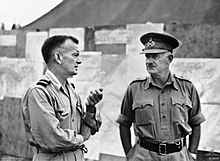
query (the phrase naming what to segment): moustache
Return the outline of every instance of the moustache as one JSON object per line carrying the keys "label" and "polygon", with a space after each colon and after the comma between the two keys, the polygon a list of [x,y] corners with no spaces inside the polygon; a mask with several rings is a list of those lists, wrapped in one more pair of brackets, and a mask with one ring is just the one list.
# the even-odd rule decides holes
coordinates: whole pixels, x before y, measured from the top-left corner
{"label": "moustache", "polygon": [[148,62],[147,67],[154,67],[153,63],[149,63]]}

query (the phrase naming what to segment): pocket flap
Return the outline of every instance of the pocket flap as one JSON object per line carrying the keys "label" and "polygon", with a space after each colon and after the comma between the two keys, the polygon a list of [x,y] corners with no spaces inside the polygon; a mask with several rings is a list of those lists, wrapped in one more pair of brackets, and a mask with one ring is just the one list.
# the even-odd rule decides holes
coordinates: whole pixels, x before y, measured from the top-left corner
{"label": "pocket flap", "polygon": [[149,99],[135,100],[135,102],[133,104],[133,109],[139,108],[143,108],[147,105],[153,106],[153,99],[151,98],[147,98]]}
{"label": "pocket flap", "polygon": [[172,105],[178,104],[182,106],[186,105],[187,106],[191,108],[192,108],[192,102],[188,99],[190,98],[184,98],[186,99],[179,97],[171,97],[172,103]]}
{"label": "pocket flap", "polygon": [[62,116],[67,116],[69,113],[68,107],[63,107],[65,108],[56,109],[56,113],[58,113]]}

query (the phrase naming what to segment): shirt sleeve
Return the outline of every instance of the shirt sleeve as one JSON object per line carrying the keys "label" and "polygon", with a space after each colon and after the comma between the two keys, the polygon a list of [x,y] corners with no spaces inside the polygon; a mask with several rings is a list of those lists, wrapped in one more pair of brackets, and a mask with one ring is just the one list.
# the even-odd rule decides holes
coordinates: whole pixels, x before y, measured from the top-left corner
{"label": "shirt sleeve", "polygon": [[57,151],[65,149],[71,149],[83,143],[84,140],[82,136],[78,134],[76,134],[76,131],[69,129],[62,129],[60,126],[60,122],[56,117],[55,111],[48,101],[48,98],[46,92],[41,89],[35,88],[34,87],[29,94],[28,101],[29,110],[30,114],[31,130],[31,132],[35,140],[39,146],[43,149],[55,151]]}
{"label": "shirt sleeve", "polygon": [[201,112],[201,105],[199,96],[197,91],[194,85],[192,85],[191,96],[192,105],[192,109],[189,114],[189,125],[192,126],[200,124],[205,121],[205,117],[204,116]]}
{"label": "shirt sleeve", "polygon": [[123,98],[121,106],[121,112],[118,117],[116,121],[117,123],[122,124],[130,128],[132,125],[134,118],[134,112],[132,110],[133,98],[131,88],[131,86],[129,86],[126,91]]}
{"label": "shirt sleeve", "polygon": [[102,123],[102,119],[100,114],[96,108],[96,112],[94,113],[92,113],[86,112],[84,116],[83,117],[83,123],[91,129],[91,134],[93,135],[97,132],[98,132],[100,128]]}

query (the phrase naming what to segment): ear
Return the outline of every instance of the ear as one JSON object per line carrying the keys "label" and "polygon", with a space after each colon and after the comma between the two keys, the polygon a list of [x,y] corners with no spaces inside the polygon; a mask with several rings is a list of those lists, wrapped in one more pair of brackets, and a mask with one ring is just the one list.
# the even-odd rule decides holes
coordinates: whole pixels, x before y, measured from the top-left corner
{"label": "ear", "polygon": [[167,56],[169,57],[168,58],[170,62],[171,63],[173,59],[173,55],[171,54]]}
{"label": "ear", "polygon": [[59,64],[63,63],[61,62],[62,58],[61,54],[59,52],[55,52],[54,55],[55,59],[58,64]]}

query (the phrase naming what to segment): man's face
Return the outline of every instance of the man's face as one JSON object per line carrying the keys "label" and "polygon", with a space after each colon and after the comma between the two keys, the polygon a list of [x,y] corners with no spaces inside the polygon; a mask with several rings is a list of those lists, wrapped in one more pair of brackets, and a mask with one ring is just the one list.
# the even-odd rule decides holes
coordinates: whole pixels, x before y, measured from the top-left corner
{"label": "man's face", "polygon": [[168,55],[171,53],[167,52],[164,52],[166,53],[149,53],[145,54],[146,62],[146,68],[149,74],[160,74],[166,71],[169,71],[169,65],[171,61],[169,60]]}
{"label": "man's face", "polygon": [[71,40],[66,40],[64,44],[62,45],[63,49],[63,51],[61,57],[61,67],[62,67],[65,74],[69,76],[77,75],[78,73],[78,67],[80,63],[81,65],[81,62],[79,58],[79,53],[77,44],[75,43]]}

